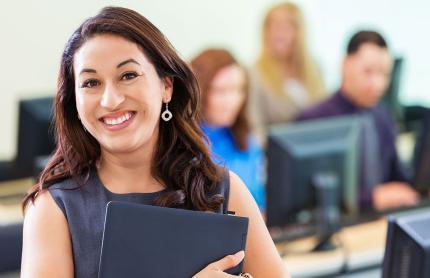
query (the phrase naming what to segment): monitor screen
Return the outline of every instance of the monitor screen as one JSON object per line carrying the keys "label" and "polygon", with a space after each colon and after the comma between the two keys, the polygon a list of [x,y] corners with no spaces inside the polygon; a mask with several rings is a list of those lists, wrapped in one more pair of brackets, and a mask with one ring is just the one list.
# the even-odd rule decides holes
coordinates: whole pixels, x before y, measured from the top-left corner
{"label": "monitor screen", "polygon": [[430,187],[430,109],[424,109],[423,107],[422,112],[422,120],[421,125],[418,132],[415,146],[414,171],[414,185],[417,189],[427,195],[428,188]]}
{"label": "monitor screen", "polygon": [[19,104],[19,117],[17,153],[14,166],[17,177],[29,177],[34,175],[35,163],[37,158],[51,154],[55,147],[55,140],[52,128],[51,129],[52,115],[52,97],[47,97],[41,98],[21,100]]}
{"label": "monitor screen", "polygon": [[388,230],[387,234],[386,247],[383,264],[383,278],[413,278],[430,277],[430,208],[425,208],[396,214],[388,217]]}
{"label": "monitor screen", "polygon": [[316,198],[312,182],[316,175],[323,173],[330,173],[335,174],[339,184],[338,197],[344,210],[350,213],[358,212],[358,191],[357,187],[358,173],[358,149],[360,122],[359,116],[343,116],[283,125],[277,125],[270,128],[268,138],[267,155],[268,161],[267,196],[267,223],[269,227],[286,225],[292,223],[307,221],[311,218],[304,216],[316,206]]}
{"label": "monitor screen", "polygon": [[403,106],[401,105],[400,98],[401,85],[404,61],[402,57],[396,57],[394,61],[391,73],[391,77],[389,85],[382,98],[381,101],[395,119],[400,122],[404,119],[404,115]]}

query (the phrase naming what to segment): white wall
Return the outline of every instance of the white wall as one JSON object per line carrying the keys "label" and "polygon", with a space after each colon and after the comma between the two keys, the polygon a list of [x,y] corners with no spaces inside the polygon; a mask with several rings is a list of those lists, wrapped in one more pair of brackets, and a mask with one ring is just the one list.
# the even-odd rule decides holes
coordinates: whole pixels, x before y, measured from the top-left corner
{"label": "white wall", "polygon": [[[84,19],[98,12],[105,5],[118,5],[135,9],[144,15],[162,30],[185,59],[189,59],[199,51],[208,46],[223,46],[228,48],[246,64],[251,64],[259,51],[260,31],[262,18],[269,6],[280,1],[268,0],[175,0],[105,1],[98,0],[46,1],[4,1],[0,7],[0,94],[1,98],[0,105],[0,158],[5,159],[14,157],[16,144],[17,102],[20,98],[54,94],[60,55],[67,39]],[[430,77],[430,38],[427,33],[430,26],[430,2],[423,0],[302,0],[297,2],[303,7],[307,20],[312,51],[320,66],[328,87],[333,91],[339,82],[338,67],[345,45],[346,40],[355,29],[363,27],[377,28],[386,36],[395,53],[406,56],[407,61],[402,94],[402,99],[408,103],[418,102],[430,104],[430,96],[427,92],[426,79]]]}

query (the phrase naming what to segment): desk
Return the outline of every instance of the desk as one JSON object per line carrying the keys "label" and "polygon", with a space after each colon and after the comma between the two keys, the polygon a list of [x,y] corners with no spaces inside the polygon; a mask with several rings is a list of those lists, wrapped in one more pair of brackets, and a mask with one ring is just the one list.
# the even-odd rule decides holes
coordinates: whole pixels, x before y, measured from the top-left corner
{"label": "desk", "polygon": [[21,207],[21,201],[25,194],[28,189],[34,184],[32,179],[22,179],[9,182],[0,182],[0,225],[6,225],[14,223],[23,222],[23,217]]}
{"label": "desk", "polygon": [[376,266],[382,263],[384,253],[387,227],[387,223],[385,219],[381,219],[374,221],[354,226],[346,227],[336,234],[335,241],[339,242],[341,246],[333,251],[307,253],[306,250],[311,250],[316,243],[315,237],[310,237],[286,243],[277,244],[278,251],[288,251],[283,259],[286,264],[288,269],[293,277],[312,277],[324,275],[334,275],[338,274],[344,270],[351,271],[371,266]]}

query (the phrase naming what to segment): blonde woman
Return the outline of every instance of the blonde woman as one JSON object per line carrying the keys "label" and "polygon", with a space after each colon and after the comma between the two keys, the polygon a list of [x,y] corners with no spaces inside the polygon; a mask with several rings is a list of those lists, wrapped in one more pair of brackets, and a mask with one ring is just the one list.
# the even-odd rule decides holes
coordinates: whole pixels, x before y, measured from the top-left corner
{"label": "blonde woman", "polygon": [[251,70],[251,116],[260,132],[268,125],[275,123],[287,122],[299,112],[322,99],[325,94],[324,86],[316,66],[308,50],[306,40],[303,15],[299,8],[294,4],[287,2],[271,8],[264,19],[262,37],[262,47],[260,56]]}

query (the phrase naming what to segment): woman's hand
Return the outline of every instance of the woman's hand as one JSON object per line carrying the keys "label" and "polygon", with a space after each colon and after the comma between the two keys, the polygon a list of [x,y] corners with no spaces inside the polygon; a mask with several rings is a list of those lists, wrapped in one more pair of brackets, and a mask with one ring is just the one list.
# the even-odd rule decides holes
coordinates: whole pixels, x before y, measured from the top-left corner
{"label": "woman's hand", "polygon": [[240,251],[236,253],[236,254],[227,256],[218,261],[214,262],[210,264],[198,273],[192,277],[195,278],[212,278],[233,277],[237,277],[223,272],[226,270],[234,267],[238,265],[243,259],[245,255],[244,251]]}

